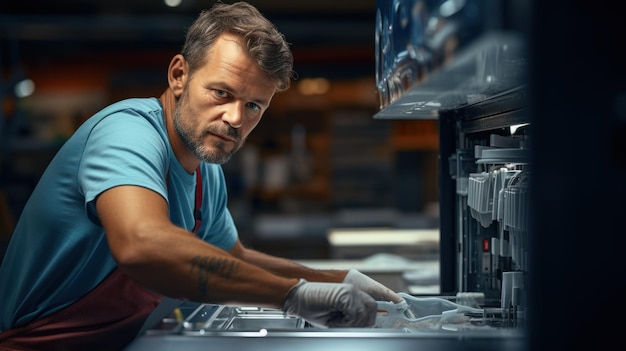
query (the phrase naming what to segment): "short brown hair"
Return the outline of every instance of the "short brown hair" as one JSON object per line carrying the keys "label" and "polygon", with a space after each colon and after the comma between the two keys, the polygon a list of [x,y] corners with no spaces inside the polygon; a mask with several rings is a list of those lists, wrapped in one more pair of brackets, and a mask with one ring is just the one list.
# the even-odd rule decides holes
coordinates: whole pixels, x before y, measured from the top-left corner
{"label": "short brown hair", "polygon": [[231,4],[226,4],[219,2],[209,9],[203,10],[187,31],[186,38],[183,48],[182,53],[189,65],[190,75],[206,63],[206,55],[208,51],[222,33],[232,33],[243,38],[248,52],[256,61],[260,69],[275,81],[276,91],[283,91],[289,88],[291,80],[294,76],[293,67],[293,55],[284,37],[269,20],[262,15],[255,7],[245,2],[238,2]]}

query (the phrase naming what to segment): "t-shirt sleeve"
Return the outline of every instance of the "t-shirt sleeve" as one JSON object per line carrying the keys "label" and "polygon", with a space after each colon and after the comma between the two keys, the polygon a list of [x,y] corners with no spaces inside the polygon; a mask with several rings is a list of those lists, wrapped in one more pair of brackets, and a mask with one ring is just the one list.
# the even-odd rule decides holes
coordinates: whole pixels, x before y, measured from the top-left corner
{"label": "t-shirt sleeve", "polygon": [[79,169],[78,176],[79,187],[83,193],[88,214],[93,221],[99,224],[93,201],[104,191],[120,185],[133,185],[148,188],[158,193],[167,200],[167,194],[165,180],[168,159],[167,146],[150,122],[132,110],[123,110],[114,113],[104,118],[97,124],[93,128],[86,143]]}

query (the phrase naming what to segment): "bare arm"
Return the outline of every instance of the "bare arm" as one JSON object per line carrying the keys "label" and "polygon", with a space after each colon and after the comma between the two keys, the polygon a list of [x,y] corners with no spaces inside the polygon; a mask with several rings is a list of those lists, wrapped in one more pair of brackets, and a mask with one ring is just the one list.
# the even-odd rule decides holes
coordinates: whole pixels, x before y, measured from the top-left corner
{"label": "bare arm", "polygon": [[96,207],[104,228],[113,257],[124,272],[134,279],[148,287],[167,296],[200,302],[221,303],[233,303],[280,308],[289,289],[299,281],[294,278],[285,278],[255,266],[253,260],[249,263],[217,247],[204,242],[185,229],[173,225],[169,219],[166,201],[158,194],[148,189],[135,186],[120,186],[108,190],[98,197]]}
{"label": "bare arm", "polygon": [[247,262],[284,277],[293,278],[303,278],[309,281],[326,282],[342,282],[348,272],[344,270],[321,270],[309,268],[291,260],[270,255],[244,247],[238,240],[230,252],[235,256]]}

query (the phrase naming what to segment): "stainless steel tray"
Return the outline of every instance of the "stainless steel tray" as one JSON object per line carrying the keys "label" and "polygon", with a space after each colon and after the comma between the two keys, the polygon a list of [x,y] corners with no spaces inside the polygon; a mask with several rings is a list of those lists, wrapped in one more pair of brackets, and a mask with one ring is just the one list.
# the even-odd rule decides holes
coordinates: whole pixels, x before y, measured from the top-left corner
{"label": "stainless steel tray", "polygon": [[249,307],[202,304],[182,323],[182,333],[188,335],[203,335],[207,333],[219,331],[250,331],[257,332],[260,330],[290,330],[308,328],[313,327],[301,318],[285,315],[282,311],[278,310],[255,307]]}

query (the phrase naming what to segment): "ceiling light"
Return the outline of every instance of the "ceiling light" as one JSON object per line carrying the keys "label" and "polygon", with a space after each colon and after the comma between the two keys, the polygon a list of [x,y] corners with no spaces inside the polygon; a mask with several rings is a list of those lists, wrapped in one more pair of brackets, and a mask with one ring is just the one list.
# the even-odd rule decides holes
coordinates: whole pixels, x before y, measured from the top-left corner
{"label": "ceiling light", "polygon": [[164,0],[165,5],[167,5],[169,7],[177,7],[181,5],[182,4],[182,0]]}
{"label": "ceiling light", "polygon": [[19,98],[24,98],[29,96],[33,94],[35,87],[34,82],[30,79],[24,79],[16,84],[14,90],[15,95]]}

